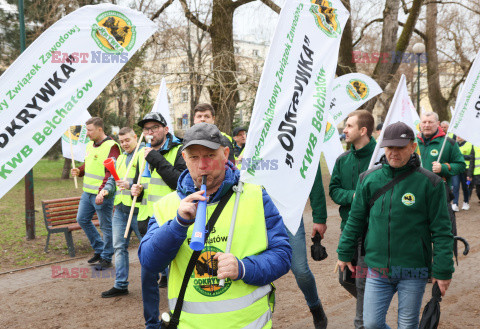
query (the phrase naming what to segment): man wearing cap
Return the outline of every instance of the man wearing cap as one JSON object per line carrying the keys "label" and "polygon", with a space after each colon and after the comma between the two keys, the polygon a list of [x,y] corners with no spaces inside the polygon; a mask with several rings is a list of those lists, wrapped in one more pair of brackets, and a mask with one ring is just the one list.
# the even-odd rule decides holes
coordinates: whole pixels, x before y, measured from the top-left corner
{"label": "man wearing cap", "polygon": [[241,127],[237,127],[233,130],[234,150],[234,154],[237,159],[243,154],[247,136],[247,131],[245,128]]}
{"label": "man wearing cap", "polygon": [[425,169],[421,168],[419,158],[415,152],[416,146],[413,130],[401,121],[385,128],[384,136],[381,146],[385,148],[385,154],[381,160],[382,165],[373,168],[360,175],[349,216],[337,249],[339,259],[337,263],[342,270],[348,266],[353,273],[355,269],[350,262],[357,246],[357,241],[366,231],[365,246],[365,261],[369,271],[356,272],[356,276],[366,276],[363,319],[365,328],[388,328],[385,322],[387,312],[393,296],[398,290],[398,328],[418,328],[422,299],[429,274],[437,283],[443,296],[448,288],[454,271],[453,264],[453,237],[447,207],[444,183],[440,177]]}
{"label": "man wearing cap", "polygon": [[[179,320],[179,328],[272,328],[273,297],[272,282],[289,271],[291,258],[291,250],[281,216],[266,191],[259,186],[245,183],[240,197],[231,249],[230,253],[225,253],[227,238],[232,218],[235,195],[230,197],[214,225],[202,251],[193,270],[192,274],[188,276],[182,310]],[[168,286],[169,309],[173,312],[192,252],[189,246],[196,214],[197,202],[205,199],[202,195],[204,191],[200,191],[202,176],[206,176],[207,223],[210,223],[210,217],[224,195],[239,182],[239,172],[228,159],[229,149],[222,145],[222,136],[216,125],[201,123],[193,126],[186,131],[184,138],[183,156],[188,168],[180,177],[176,191],[164,197],[155,206],[154,212],[157,223],[153,223],[140,245],[138,253],[142,266],[153,272],[162,270],[171,262]],[[223,287],[218,285],[219,279],[226,279]]]}
{"label": "man wearing cap", "polygon": [[[202,123],[206,123],[215,124],[215,111],[212,105],[205,103],[200,103],[195,106],[194,111],[194,124]],[[233,143],[232,137],[222,131],[221,133],[224,139],[223,143],[228,147],[229,147],[230,151],[228,161],[235,162],[234,148],[232,143]]]}
{"label": "man wearing cap", "polygon": [[[140,175],[142,175],[141,169],[144,159],[151,177],[141,177],[141,184],[133,184],[131,191],[133,196],[138,196],[137,201],[141,201],[137,218],[139,230],[142,235],[146,234],[150,219],[153,215],[153,205],[165,196],[175,190],[177,186],[177,182],[180,175],[186,168],[185,162],[181,154],[181,145],[179,140],[170,133],[165,118],[159,113],[153,112],[146,115],[138,124],[143,130],[144,135],[152,136],[151,147],[146,147],[139,151],[139,160],[134,181],[135,183]],[[146,328],[158,328],[159,322],[159,294],[158,285],[159,272],[152,272],[142,267],[141,271],[143,306],[144,304],[144,315],[146,323]],[[166,275],[166,271],[164,271],[160,283],[160,287],[165,287],[167,282]]]}

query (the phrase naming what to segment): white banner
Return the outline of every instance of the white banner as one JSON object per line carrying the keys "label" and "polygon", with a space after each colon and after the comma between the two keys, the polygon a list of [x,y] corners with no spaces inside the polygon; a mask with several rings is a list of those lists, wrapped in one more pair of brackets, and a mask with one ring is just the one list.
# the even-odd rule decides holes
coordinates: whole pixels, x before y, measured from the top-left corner
{"label": "white banner", "polygon": [[85,6],[59,20],[33,42],[17,59],[0,78],[0,145],[2,156],[0,163],[0,198],[24,176],[43,156],[77,118],[93,101],[135,52],[156,30],[156,25],[139,12],[123,7],[107,4],[93,6]]}
{"label": "white banner", "polygon": [[[91,117],[87,110],[83,110],[76,121],[76,125],[70,126],[68,130],[63,134],[61,138],[62,142],[62,153],[65,158],[72,159],[72,150],[73,152],[73,158],[75,161],[84,162],[85,156],[86,146],[90,140],[86,133],[87,133],[85,122]],[[72,148],[70,148],[70,143],[72,144]]]}
{"label": "white banner", "polygon": [[476,57],[463,86],[457,98],[454,118],[452,118],[452,123],[448,131],[460,137],[476,146],[480,146],[480,65],[480,51]]}
{"label": "white banner", "polygon": [[337,78],[333,81],[332,94],[332,98],[329,111],[334,119],[336,125],[343,121],[349,114],[357,109],[366,102],[383,91],[378,84],[371,78],[361,73],[351,73],[349,74],[343,75]]}
{"label": "white banner", "polygon": [[419,131],[418,125],[420,121],[408,93],[405,76],[402,74],[401,78],[398,85],[383,125],[383,128],[377,141],[377,143],[369,165],[369,169],[373,167],[375,162],[378,162],[384,153],[384,149],[379,147],[382,141],[385,129],[391,124],[398,122],[398,121],[403,122],[409,126],[414,132],[414,133]]}
{"label": "white banner", "polygon": [[340,155],[344,153],[344,149],[340,140],[340,136],[338,130],[333,122],[334,122],[333,117],[329,114],[325,132],[324,143],[322,146],[322,149],[329,172],[332,174],[333,170],[336,160]]}
{"label": "white banner", "polygon": [[325,1],[323,6],[300,0],[286,1],[280,14],[279,19],[257,92],[249,130],[241,176],[241,181],[264,186],[282,215],[287,228],[294,234],[298,228],[303,211],[317,171],[323,139],[326,122],[326,117],[331,97],[331,86],[335,72],[341,35],[349,14],[339,0]]}
{"label": "white banner", "polygon": [[173,136],[174,133],[174,126],[172,125],[170,112],[169,108],[167,88],[165,78],[162,78],[161,85],[154,105],[151,112],[159,112],[165,119],[166,120],[169,131]]}

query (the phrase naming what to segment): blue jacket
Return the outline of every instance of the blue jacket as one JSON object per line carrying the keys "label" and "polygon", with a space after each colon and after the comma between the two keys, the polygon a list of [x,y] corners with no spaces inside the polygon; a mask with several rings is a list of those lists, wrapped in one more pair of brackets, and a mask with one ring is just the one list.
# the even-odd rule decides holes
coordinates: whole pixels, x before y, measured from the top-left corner
{"label": "blue jacket", "polygon": [[[239,260],[239,275],[236,279],[241,279],[248,284],[260,286],[270,283],[287,273],[291,265],[292,251],[282,218],[273,202],[265,190],[263,190],[263,202],[267,232],[268,244],[267,250],[260,254],[249,256]],[[181,245],[187,237],[188,226],[179,223],[193,223],[182,218],[176,217],[159,227],[154,217],[150,220],[148,230],[141,242],[138,252],[141,265],[151,272],[162,272],[175,257]],[[225,178],[218,191],[210,196],[208,203],[218,202],[225,193],[234,185],[238,183],[240,172],[229,162],[226,168]],[[180,176],[177,187],[177,192],[181,200],[197,190],[189,173],[186,169]]]}

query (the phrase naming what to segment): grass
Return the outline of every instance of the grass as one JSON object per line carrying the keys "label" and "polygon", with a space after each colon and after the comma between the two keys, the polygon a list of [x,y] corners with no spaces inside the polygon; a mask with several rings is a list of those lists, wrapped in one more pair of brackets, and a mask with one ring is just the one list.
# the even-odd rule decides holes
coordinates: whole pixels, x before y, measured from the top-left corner
{"label": "grass", "polygon": [[[48,254],[44,252],[47,234],[44,222],[41,201],[51,199],[80,196],[82,192],[82,179],[78,180],[79,188],[75,190],[74,179],[61,179],[64,159],[56,160],[41,159],[33,168],[34,176],[35,211],[35,226],[36,240],[26,240],[25,209],[25,195],[24,180],[21,181],[0,199],[0,251],[2,255],[0,265],[0,272],[69,258],[68,251],[64,235],[59,233],[51,235]],[[73,237],[76,249],[76,256],[88,255],[93,252],[83,230],[73,231]]]}

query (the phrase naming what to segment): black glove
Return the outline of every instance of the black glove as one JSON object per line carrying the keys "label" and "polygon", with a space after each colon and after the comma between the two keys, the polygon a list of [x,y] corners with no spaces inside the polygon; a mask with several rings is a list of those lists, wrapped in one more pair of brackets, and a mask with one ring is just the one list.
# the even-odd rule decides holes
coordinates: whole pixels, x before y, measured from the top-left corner
{"label": "black glove", "polygon": [[328,255],[324,246],[321,245],[321,237],[318,231],[312,239],[313,244],[311,247],[311,257],[316,261],[320,261],[325,259],[329,256]]}

